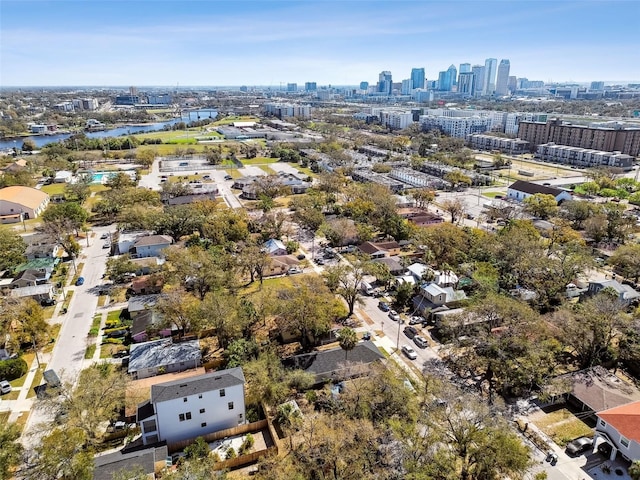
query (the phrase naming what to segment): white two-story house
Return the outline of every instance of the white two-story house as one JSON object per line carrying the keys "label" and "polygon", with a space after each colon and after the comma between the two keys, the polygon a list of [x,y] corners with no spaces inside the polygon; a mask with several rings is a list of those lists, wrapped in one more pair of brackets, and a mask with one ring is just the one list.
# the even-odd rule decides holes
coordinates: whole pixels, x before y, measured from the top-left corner
{"label": "white two-story house", "polygon": [[151,389],[151,399],[139,405],[137,412],[137,420],[141,428],[144,445],[164,441],[169,443],[194,438],[237,426],[245,423],[245,397],[244,387],[245,381],[242,369],[238,367],[179,380],[153,385]]}
{"label": "white two-story house", "polygon": [[602,411],[597,413],[598,418],[595,433],[593,445],[595,448],[602,441],[609,443],[612,449],[610,460],[614,460],[619,452],[623,457],[629,461],[640,460],[640,401],[636,401]]}

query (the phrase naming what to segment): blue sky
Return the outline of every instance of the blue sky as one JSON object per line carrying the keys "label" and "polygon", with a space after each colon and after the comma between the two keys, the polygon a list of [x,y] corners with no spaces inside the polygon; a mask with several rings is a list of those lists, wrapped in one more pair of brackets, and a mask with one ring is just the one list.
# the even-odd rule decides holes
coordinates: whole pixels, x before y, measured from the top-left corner
{"label": "blue sky", "polygon": [[466,1],[300,0],[278,1],[211,0],[189,1],[81,0],[0,0],[0,86],[115,85],[278,85],[289,82],[315,81],[320,85],[353,85],[363,81],[376,82],[380,71],[391,70],[395,82],[409,77],[411,67],[425,67],[427,79],[436,79],[439,71],[461,63],[484,63],[485,57],[510,58],[512,75],[545,81],[640,80],[639,1],[618,1]]}

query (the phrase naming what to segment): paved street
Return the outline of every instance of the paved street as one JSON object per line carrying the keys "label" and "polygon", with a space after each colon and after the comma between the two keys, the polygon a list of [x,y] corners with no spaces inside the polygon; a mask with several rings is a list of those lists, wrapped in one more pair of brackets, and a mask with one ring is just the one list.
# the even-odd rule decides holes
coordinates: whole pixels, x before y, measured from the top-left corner
{"label": "paved street", "polygon": [[[100,240],[100,234],[114,230],[115,226],[108,227],[95,227],[89,242],[89,248],[83,240],[83,249],[76,264],[85,263],[81,274],[85,281],[82,286],[71,286],[66,289],[67,293],[73,292],[67,313],[62,315],[58,319],[61,323],[60,333],[46,368],[55,370],[63,382],[76,383],[83,366],[84,356],[87,345],[87,337],[98,302],[98,287],[102,282],[102,278],[105,268],[108,250],[101,248],[105,240]],[[49,420],[47,413],[37,408],[33,408],[26,424],[23,437],[30,444],[36,443],[36,438],[29,436],[35,432],[35,428],[39,423]],[[73,276],[73,268],[71,267],[69,276]]]}

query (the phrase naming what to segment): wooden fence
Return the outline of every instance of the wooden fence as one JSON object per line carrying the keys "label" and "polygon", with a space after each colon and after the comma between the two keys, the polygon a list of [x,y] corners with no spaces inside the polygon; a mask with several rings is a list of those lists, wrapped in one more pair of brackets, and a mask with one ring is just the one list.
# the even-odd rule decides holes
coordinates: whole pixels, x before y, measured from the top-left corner
{"label": "wooden fence", "polygon": [[[268,427],[268,421],[265,419],[254,422],[211,433],[201,437],[208,443],[224,438],[258,431]],[[184,440],[167,444],[169,455],[175,452],[184,450],[184,448],[193,443],[194,439]]]}
{"label": "wooden fence", "polygon": [[248,454],[242,455],[232,459],[224,460],[215,464],[213,468],[215,470],[231,469],[246,465],[255,462],[261,458],[270,455],[277,455],[278,449],[275,445],[265,449]]}

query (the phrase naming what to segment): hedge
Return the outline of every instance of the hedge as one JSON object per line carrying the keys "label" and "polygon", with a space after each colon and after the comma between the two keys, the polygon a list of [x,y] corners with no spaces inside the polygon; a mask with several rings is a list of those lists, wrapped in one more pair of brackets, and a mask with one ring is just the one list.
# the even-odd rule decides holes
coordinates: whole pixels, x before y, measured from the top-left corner
{"label": "hedge", "polygon": [[10,381],[21,377],[27,373],[29,368],[25,360],[21,358],[17,358],[15,359],[11,359],[0,361],[0,378]]}

